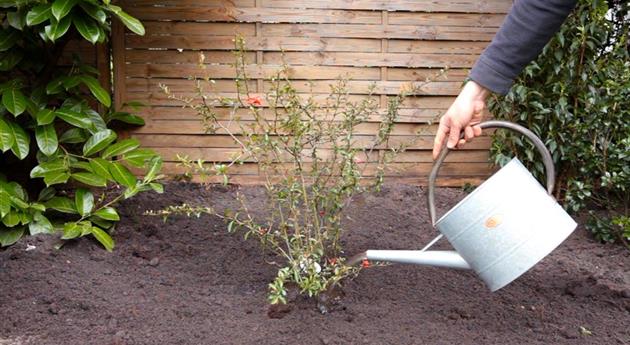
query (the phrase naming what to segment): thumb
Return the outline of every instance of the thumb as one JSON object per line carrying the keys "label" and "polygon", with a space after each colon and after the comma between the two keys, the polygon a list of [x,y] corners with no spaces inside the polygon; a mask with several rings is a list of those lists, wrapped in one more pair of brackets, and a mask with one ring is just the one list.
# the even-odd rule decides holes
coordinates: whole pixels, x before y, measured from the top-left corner
{"label": "thumb", "polygon": [[460,138],[461,126],[458,122],[454,121],[452,121],[451,126],[449,130],[449,137],[447,143],[447,148],[451,149],[455,147],[459,141]]}

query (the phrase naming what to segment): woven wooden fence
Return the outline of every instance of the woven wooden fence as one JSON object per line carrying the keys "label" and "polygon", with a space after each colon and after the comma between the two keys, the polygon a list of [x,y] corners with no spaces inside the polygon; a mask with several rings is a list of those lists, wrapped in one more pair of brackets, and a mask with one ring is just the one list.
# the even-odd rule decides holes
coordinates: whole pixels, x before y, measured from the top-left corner
{"label": "woven wooden fence", "polygon": [[[148,124],[127,134],[162,154],[166,161],[163,172],[171,175],[184,172],[175,163],[177,154],[212,162],[229,160],[236,147],[226,135],[205,133],[196,114],[167,97],[158,87],[161,82],[180,95],[192,95],[193,83],[189,78],[200,74],[198,52],[204,52],[207,73],[216,81],[216,90],[228,96],[234,95],[233,40],[237,33],[246,40],[248,70],[252,79],[251,90],[260,95],[269,89],[269,79],[284,61],[290,65],[290,75],[300,92],[328,94],[330,85],[340,76],[351,78],[348,86],[353,98],[357,100],[368,97],[370,85],[375,85],[375,93],[381,107],[386,107],[388,96],[397,94],[404,85],[434,76],[441,68],[448,67],[449,71],[443,78],[424,86],[418,94],[405,100],[394,134],[399,141],[414,140],[409,150],[399,155],[390,174],[394,180],[417,184],[425,183],[432,162],[430,150],[437,125],[428,123],[437,119],[452,102],[471,66],[496,32],[511,4],[508,0],[469,1],[465,0],[343,0],[339,1],[313,0],[128,0],[120,2],[130,13],[143,21],[147,34],[142,37],[126,32],[119,26],[114,27],[112,45],[114,61],[115,100],[118,106],[135,99],[149,106],[139,111]],[[442,170],[441,185],[461,185],[466,182],[476,183],[489,174],[492,168],[488,161],[489,137],[482,137],[463,150],[451,154]],[[258,167],[252,163],[237,168],[234,183],[256,183],[260,181]],[[374,135],[378,124],[376,119],[360,127],[360,135]]]}

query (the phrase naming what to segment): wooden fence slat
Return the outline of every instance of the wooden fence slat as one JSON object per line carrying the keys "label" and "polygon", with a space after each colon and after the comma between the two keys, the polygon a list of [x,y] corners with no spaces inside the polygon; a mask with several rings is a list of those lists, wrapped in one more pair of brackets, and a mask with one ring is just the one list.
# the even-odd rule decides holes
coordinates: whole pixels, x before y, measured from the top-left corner
{"label": "wooden fence slat", "polygon": [[392,12],[388,14],[388,25],[429,25],[452,26],[490,27],[499,27],[503,21],[505,16],[502,14],[489,14],[467,13],[440,13],[406,12]]}
{"label": "wooden fence slat", "polygon": [[316,37],[338,37],[371,38],[444,40],[491,41],[498,28],[455,26],[438,26],[406,25],[386,26],[380,25],[332,24],[262,24],[262,36],[275,37],[293,37],[297,36]]}
{"label": "wooden fence slat", "polygon": [[[224,65],[208,65],[205,70],[201,70],[198,65],[178,65],[156,64],[128,64],[126,67],[126,75],[129,77],[161,77],[184,78],[192,76],[202,77],[207,74],[207,75],[217,79],[232,78],[236,77],[234,66]],[[380,68],[348,67],[324,66],[290,66],[288,70],[290,79],[300,79],[323,80],[340,78],[347,78],[355,80],[380,80]],[[247,65],[246,72],[249,77],[253,79],[263,78],[268,79],[275,77],[281,69],[281,66],[259,65]]]}
{"label": "wooden fence slat", "polygon": [[[258,50],[267,51],[338,51],[343,52],[348,51],[375,52],[380,50],[380,40],[372,39],[350,38],[324,38],[316,39],[304,37],[245,37],[245,49],[249,51],[254,51]],[[139,36],[126,36],[126,43],[127,47],[133,49],[154,49],[159,48],[182,49],[207,49],[210,47],[214,50],[235,50],[234,36],[162,36],[152,35],[143,37]]]}
{"label": "wooden fence slat", "polygon": [[334,1],[326,0],[262,0],[263,7],[296,8],[348,9],[362,10],[363,9],[393,11],[443,12],[489,13],[507,13],[511,5],[512,1],[500,0],[484,0],[480,1],[468,0],[444,0],[440,1],[428,0],[400,0],[394,1],[372,0],[338,0]]}

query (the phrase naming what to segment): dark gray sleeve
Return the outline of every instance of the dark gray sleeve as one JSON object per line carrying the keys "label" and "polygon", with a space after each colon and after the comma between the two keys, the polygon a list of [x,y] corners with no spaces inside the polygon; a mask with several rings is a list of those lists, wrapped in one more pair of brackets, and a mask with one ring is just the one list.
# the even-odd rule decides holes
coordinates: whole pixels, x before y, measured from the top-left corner
{"label": "dark gray sleeve", "polygon": [[544,47],[559,28],[576,4],[577,0],[516,0],[502,25],[490,44],[485,50],[472,68],[469,77],[476,82],[494,92],[504,94],[508,92],[514,80],[526,65],[538,56]]}

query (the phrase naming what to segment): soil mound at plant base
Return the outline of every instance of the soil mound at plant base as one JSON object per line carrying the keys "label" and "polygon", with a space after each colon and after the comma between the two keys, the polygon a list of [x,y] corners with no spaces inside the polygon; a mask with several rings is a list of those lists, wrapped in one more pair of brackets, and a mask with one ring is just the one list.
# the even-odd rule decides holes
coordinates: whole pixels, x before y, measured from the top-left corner
{"label": "soil mound at plant base", "polygon": [[[345,283],[343,290],[325,298],[327,314],[320,313],[317,301],[291,296],[289,306],[271,308],[266,304],[267,285],[275,275],[275,269],[265,262],[275,258],[261,255],[257,243],[243,241],[241,236],[228,234],[222,221],[212,217],[170,219],[166,224],[156,217],[143,216],[144,211],[176,204],[234,206],[235,187],[213,187],[208,190],[194,184],[168,184],[164,195],[141,195],[121,206],[122,221],[114,234],[118,246],[111,255],[89,239],[66,244],[62,250],[55,250],[56,239],[51,236],[32,237],[0,252],[0,303],[3,312],[0,321],[0,344],[74,345],[155,344],[539,344],[630,344],[630,253],[622,247],[603,246],[591,240],[581,227],[552,254],[518,280],[496,293],[490,293],[478,278],[469,272],[407,265],[373,266],[362,271],[356,279]],[[366,249],[418,249],[436,235],[428,224],[424,193],[419,187],[387,184],[379,194],[359,195],[347,211],[345,245],[348,256]],[[464,196],[456,189],[438,190],[437,200],[439,212],[444,212]],[[252,208],[264,209],[263,189],[248,186],[241,191],[248,196],[258,197]]]}

